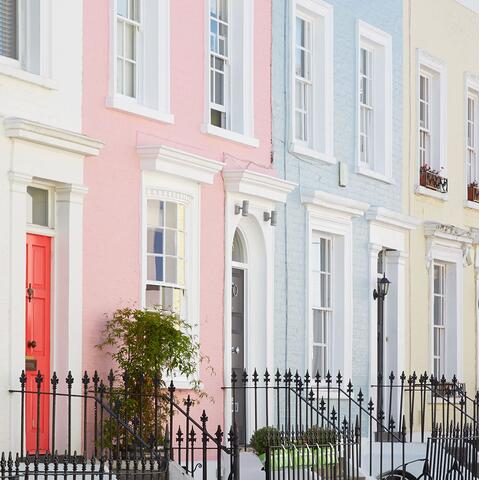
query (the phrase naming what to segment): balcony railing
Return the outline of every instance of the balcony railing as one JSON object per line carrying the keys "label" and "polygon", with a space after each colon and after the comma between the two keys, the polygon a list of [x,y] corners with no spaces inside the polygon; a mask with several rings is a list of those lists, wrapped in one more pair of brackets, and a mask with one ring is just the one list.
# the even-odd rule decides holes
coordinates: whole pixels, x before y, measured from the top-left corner
{"label": "balcony railing", "polygon": [[429,169],[424,166],[420,166],[420,185],[426,188],[442,193],[448,193],[448,179],[441,176],[438,172]]}

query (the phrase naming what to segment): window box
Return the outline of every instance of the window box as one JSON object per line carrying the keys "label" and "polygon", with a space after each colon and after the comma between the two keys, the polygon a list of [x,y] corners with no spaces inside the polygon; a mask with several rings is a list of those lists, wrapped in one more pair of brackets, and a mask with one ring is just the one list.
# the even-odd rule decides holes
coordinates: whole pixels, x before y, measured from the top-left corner
{"label": "window box", "polygon": [[474,183],[467,185],[467,197],[468,201],[479,203],[479,189],[478,184]]}
{"label": "window box", "polygon": [[443,177],[436,171],[431,169],[427,166],[420,166],[420,185],[426,188],[437,191],[441,193],[448,193],[448,179]]}

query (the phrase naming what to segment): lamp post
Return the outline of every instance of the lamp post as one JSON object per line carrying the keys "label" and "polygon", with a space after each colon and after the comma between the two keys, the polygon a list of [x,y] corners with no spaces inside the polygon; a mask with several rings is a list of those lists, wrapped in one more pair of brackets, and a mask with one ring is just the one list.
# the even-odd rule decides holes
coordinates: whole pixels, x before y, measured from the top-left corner
{"label": "lamp post", "polygon": [[382,278],[377,281],[377,288],[373,290],[373,297],[377,302],[377,380],[378,378],[377,386],[377,417],[381,409],[383,411],[383,392],[382,388],[383,384],[384,356],[384,301],[389,290],[390,282],[386,277],[384,273]]}

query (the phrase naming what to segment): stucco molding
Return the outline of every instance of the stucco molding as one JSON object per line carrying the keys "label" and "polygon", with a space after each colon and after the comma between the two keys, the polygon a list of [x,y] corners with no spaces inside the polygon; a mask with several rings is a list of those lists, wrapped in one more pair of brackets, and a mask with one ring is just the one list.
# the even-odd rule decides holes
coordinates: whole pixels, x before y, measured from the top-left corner
{"label": "stucco molding", "polygon": [[320,209],[331,211],[329,212],[349,219],[356,217],[363,216],[369,207],[369,203],[351,199],[337,195],[316,190],[311,190],[303,189],[301,192],[301,202],[309,209]]}
{"label": "stucco molding", "polygon": [[213,184],[215,175],[222,170],[224,164],[220,162],[188,152],[163,145],[143,146],[139,145],[136,150],[140,158],[142,171],[154,171],[169,174],[202,184]]}
{"label": "stucco molding", "polygon": [[227,170],[223,172],[225,190],[230,193],[240,193],[262,198],[276,202],[286,203],[287,195],[297,187],[297,184],[275,177],[248,170]]}
{"label": "stucco molding", "polygon": [[404,230],[414,230],[421,224],[421,220],[415,218],[383,207],[374,206],[369,208],[365,215],[366,219],[372,223],[376,223],[390,228],[395,227]]}
{"label": "stucco molding", "polygon": [[51,147],[85,156],[98,156],[104,143],[101,141],[82,134],[17,117],[7,117],[4,121],[5,135],[13,139],[17,139],[31,142]]}
{"label": "stucco molding", "polygon": [[145,189],[145,193],[148,199],[164,199],[171,200],[187,204],[191,203],[193,199],[193,196],[185,193],[176,191],[163,189],[152,187],[147,186]]}

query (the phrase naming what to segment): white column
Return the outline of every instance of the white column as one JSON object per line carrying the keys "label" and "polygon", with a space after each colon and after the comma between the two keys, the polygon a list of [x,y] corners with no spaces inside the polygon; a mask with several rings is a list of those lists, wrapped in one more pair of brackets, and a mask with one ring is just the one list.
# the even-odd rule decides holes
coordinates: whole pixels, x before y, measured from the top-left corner
{"label": "white column", "polygon": [[[25,302],[26,242],[26,188],[33,178],[29,175],[16,172],[10,172],[10,263],[9,267],[10,273],[10,284],[9,295],[10,299],[9,328],[9,335],[2,342],[7,341],[8,345],[1,345],[9,354],[8,363],[5,367],[0,369],[0,378],[7,380],[2,385],[8,385],[12,389],[16,390],[20,388],[19,377],[25,366]],[[20,447],[20,429],[21,407],[19,394],[10,394],[3,388],[0,397],[9,396],[5,403],[9,405],[8,411],[4,411],[3,415],[10,423],[8,430],[9,435],[5,442],[8,450],[18,451]]]}
{"label": "white column", "polygon": [[377,269],[378,255],[382,247],[377,244],[370,243],[369,246],[369,306],[370,328],[370,384],[377,385],[377,303],[373,296],[373,290],[377,288]]}
{"label": "white column", "polygon": [[[57,371],[63,390],[65,387],[65,377],[70,370],[75,380],[73,386],[72,393],[81,394],[83,318],[82,312],[83,300],[83,201],[88,188],[80,185],[69,185],[56,188],[56,208],[57,218],[55,246],[55,278],[54,301],[55,309],[52,335],[53,353],[52,371]],[[75,398],[72,402],[72,450],[81,451],[81,423],[82,413],[80,401]],[[66,416],[58,416],[57,438],[61,441],[67,438],[66,431],[67,425]],[[63,445],[58,445],[59,450],[66,447]]]}
{"label": "white column", "polygon": [[393,371],[397,378],[405,368],[405,323],[406,285],[405,266],[407,254],[400,251],[388,251],[386,254],[386,276],[391,281],[389,292],[386,298],[387,303],[386,307],[387,316],[386,320],[387,352],[387,372]]}

